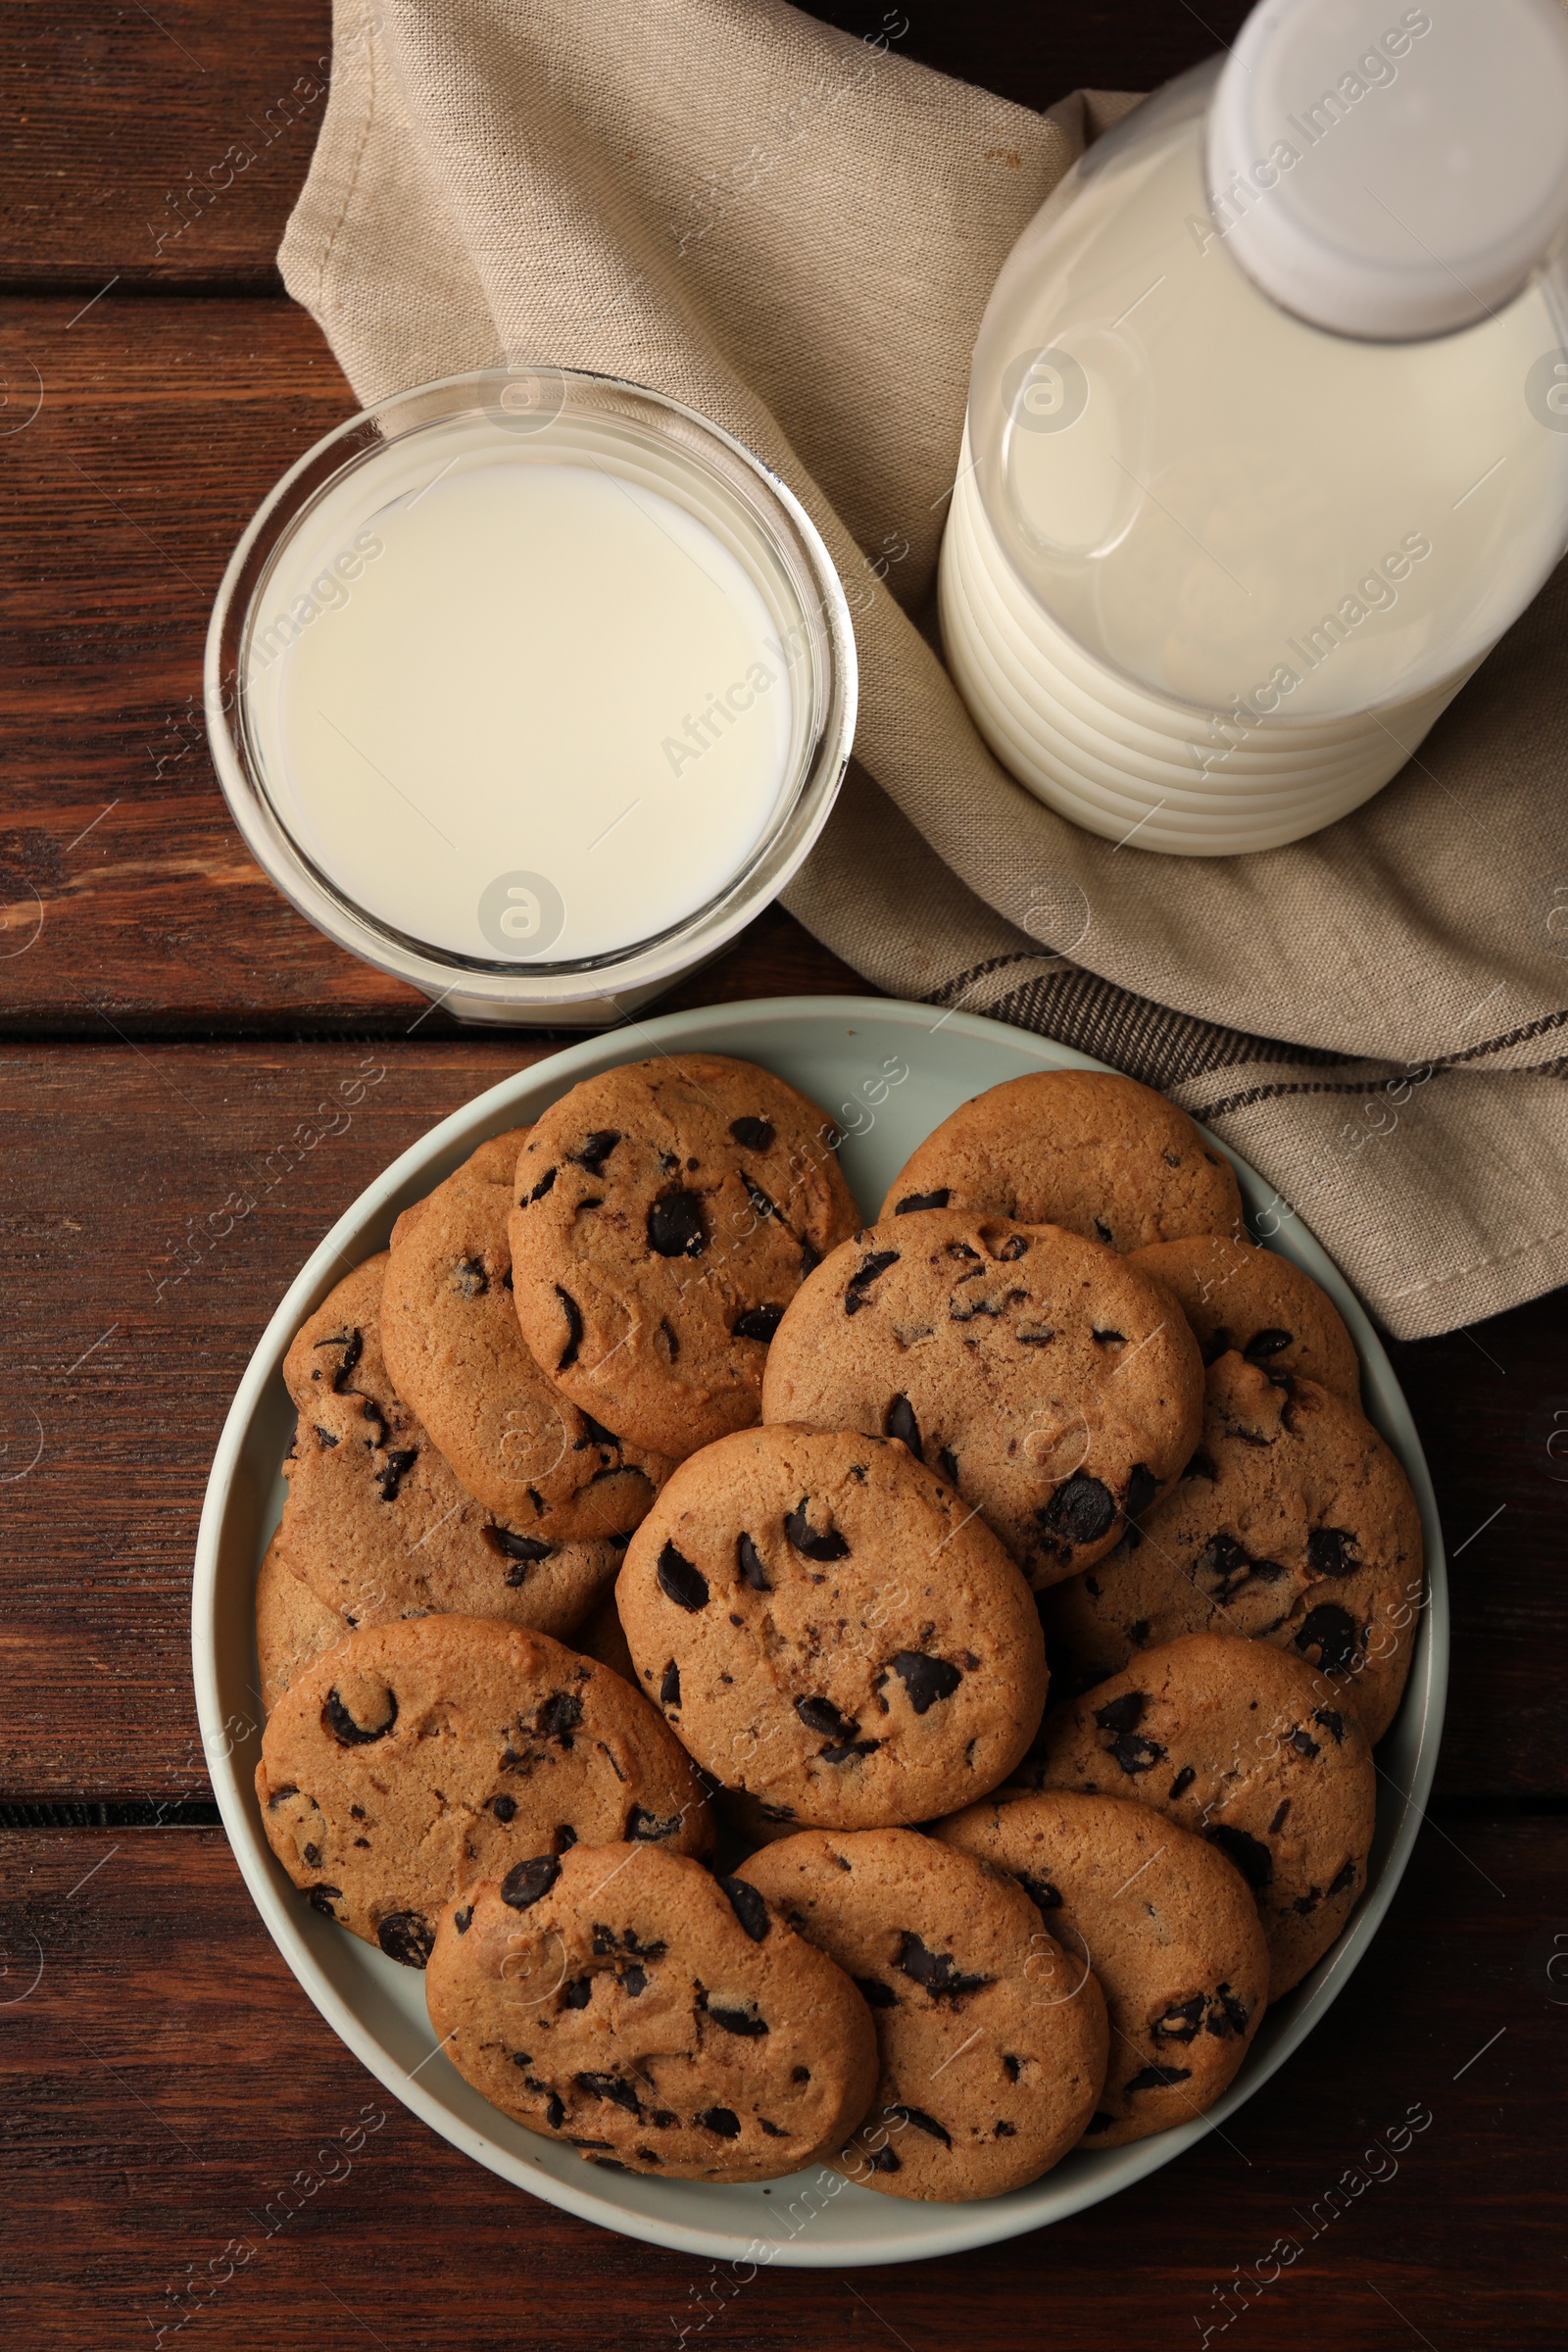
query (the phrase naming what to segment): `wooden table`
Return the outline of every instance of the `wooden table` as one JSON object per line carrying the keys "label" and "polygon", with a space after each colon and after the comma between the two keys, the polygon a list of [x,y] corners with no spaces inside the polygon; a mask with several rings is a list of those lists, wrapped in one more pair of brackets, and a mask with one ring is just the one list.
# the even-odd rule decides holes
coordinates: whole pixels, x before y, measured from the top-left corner
{"label": "wooden table", "polygon": [[[1564,2337],[1560,2073],[1568,2030],[1562,1546],[1568,1512],[1562,1309],[1544,1299],[1474,1331],[1393,1351],[1432,1458],[1454,1568],[1454,1680],[1438,1794],[1411,1869],[1369,1962],[1312,2040],[1228,2128],[1133,2191],[1058,2229],[980,2255],[900,2270],[733,2278],[583,2227],[467,2164],[379,2091],[316,2015],[262,1931],[217,1826],[192,1714],[186,1625],[195,1520],[220,1417],[264,1320],[320,1233],[391,1155],[472,1093],[551,1047],[464,1031],[318,939],[254,869],[227,818],[203,747],[198,690],[206,612],[233,538],[274,476],[354,404],[317,329],[283,297],[271,259],[319,120],[329,38],[324,0],[275,0],[263,12],[83,0],[69,10],[14,5],[0,29],[0,221],[4,819],[0,819],[0,2299],[13,2344],[82,2352],[157,2340],[281,2352],[348,2346],[494,2348],[704,2343],[718,2347],[1360,2347],[1559,2346]],[[1077,83],[1147,87],[1235,32],[1236,0],[1005,6],[999,0],[912,0],[906,51],[1035,105]],[[782,913],[772,912],[670,1004],[859,985]],[[232,150],[251,159],[203,210],[187,197]],[[317,1141],[316,1105],[358,1097],[349,1124]]]}

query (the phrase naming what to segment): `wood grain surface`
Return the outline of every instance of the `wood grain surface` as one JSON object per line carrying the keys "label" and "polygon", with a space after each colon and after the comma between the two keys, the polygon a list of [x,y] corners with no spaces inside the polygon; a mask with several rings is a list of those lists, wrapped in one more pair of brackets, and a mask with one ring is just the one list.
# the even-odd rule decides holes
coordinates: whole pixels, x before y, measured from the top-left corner
{"label": "wood grain surface", "polygon": [[[282,295],[273,257],[324,107],[327,0],[275,0],[263,12],[100,0],[56,9],[18,0],[0,16],[0,2321],[26,2352],[105,2352],[141,2343],[288,2352],[371,2341],[387,2352],[573,2352],[680,2342],[731,2352],[1054,2348],[1152,2352],[1193,2344],[1519,2352],[1562,2343],[1561,2070],[1568,2016],[1568,1793],[1558,1687],[1568,1626],[1568,1381],[1560,1297],[1394,1355],[1431,1459],[1452,1561],[1455,1662],[1438,1792],[1413,1864],[1368,1960],[1308,2044],[1227,2129],[1135,2189],[1061,2228],[962,2260],[870,2272],[736,2276],[583,2226],[506,2186],[442,2143],[378,2087],[315,2013],[271,1945],[215,1828],[189,1687],[188,1607],[195,1523],[220,1424],[257,1337],[307,1253],[372,1175],[449,1110],[552,1048],[548,1040],[468,1032],[323,942],[265,882],[229,822],[203,745],[198,695],[208,607],[235,537],[273,479],[354,403],[318,330]],[[900,51],[1036,106],[1075,86],[1149,87],[1235,37],[1243,0],[929,0],[893,13],[877,3],[817,9],[857,36],[901,21]],[[777,908],[665,1005],[859,987]],[[1280,2240],[1298,2250],[1259,2287]]]}

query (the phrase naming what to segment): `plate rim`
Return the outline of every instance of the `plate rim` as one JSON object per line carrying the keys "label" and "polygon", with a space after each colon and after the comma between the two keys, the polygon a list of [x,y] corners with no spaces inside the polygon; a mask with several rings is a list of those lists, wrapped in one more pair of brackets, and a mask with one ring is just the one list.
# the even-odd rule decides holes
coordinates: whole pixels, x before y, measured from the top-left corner
{"label": "plate rim", "polygon": [[[273,1943],[320,2016],[370,2074],[437,2135],[514,2185],[603,2229],[673,2251],[749,2267],[856,2268],[933,2259],[1006,2240],[1069,2218],[1161,2169],[1248,2101],[1300,2047],[1358,1967],[1388,1912],[1412,1853],[1434,1779],[1447,1696],[1449,1632],[1446,1559],[1431,1476],[1409,1404],[1367,1311],[1310,1229],[1292,1211],[1293,1246],[1344,1314],[1364,1366],[1377,1371],[1391,1442],[1413,1487],[1422,1515],[1427,1584],[1403,1709],[1419,1706],[1415,1753],[1377,1877],[1330,1952],[1287,1998],[1294,2010],[1214,2105],[1189,2122],[1104,2154],[1115,2179],[1093,2173],[1053,2197],[1050,2174],[1004,2198],[919,2206],[929,2225],[914,2245],[887,2251],[793,2236],[787,2244],[677,2221],[621,2207],[591,2178],[521,2177],[517,2157],[457,2115],[395,2057],[318,1963],[277,1883],[280,1872],[264,1836],[249,1777],[237,1771],[219,1686],[218,1593],[222,1538],[251,1423],[294,1333],[335,1281],[364,1256],[363,1229],[447,1151],[504,1127],[518,1099],[548,1086],[553,1100],[586,1073],[678,1044],[722,1053],[724,1031],[765,1022],[810,1025],[875,1021],[1004,1042],[1039,1066],[1113,1071],[1113,1066],[1046,1035],[990,1018],[901,999],[836,995],[749,999],[632,1020],[564,1047],[483,1090],[425,1131],[363,1189],[313,1249],[259,1336],[226,1413],[207,1483],[196,1543],[191,1604],[192,1671],[201,1738],[220,1819],[242,1880]],[[1237,1152],[1202,1129],[1235,1167],[1245,1195],[1283,1197]],[[849,2184],[823,2169],[824,2195],[835,2198]],[[1024,2209],[1044,2197],[1054,2205],[1048,2214]]]}

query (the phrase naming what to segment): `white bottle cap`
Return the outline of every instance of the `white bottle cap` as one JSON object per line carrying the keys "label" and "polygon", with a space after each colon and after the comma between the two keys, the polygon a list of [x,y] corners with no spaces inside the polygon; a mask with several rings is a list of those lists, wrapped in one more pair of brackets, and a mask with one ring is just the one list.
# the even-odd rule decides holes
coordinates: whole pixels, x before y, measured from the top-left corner
{"label": "white bottle cap", "polygon": [[1326,329],[1369,340],[1420,340],[1475,323],[1514,296],[1568,223],[1568,18],[1554,0],[1440,0],[1402,8],[1397,0],[1262,0],[1245,25],[1217,82],[1208,128],[1207,178],[1213,223],[1236,262],[1282,307]]}

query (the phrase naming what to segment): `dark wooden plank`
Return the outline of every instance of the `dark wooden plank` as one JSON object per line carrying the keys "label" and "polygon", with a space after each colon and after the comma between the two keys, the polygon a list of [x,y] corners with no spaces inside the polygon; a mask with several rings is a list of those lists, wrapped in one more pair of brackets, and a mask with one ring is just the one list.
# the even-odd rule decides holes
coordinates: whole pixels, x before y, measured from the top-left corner
{"label": "dark wooden plank", "polygon": [[[8,804],[0,831],[0,1035],[94,1038],[125,1034],[404,1032],[426,1005],[421,996],[335,949],[291,909],[251,858],[229,818],[208,758],[201,714],[201,668],[208,609],[234,539],[276,475],[355,404],[312,321],[288,302],[123,300],[112,294],[73,327],[66,299],[0,302],[0,333],[38,369],[43,400],[29,425],[0,440],[0,611],[9,646],[0,701]],[[855,984],[779,910],[698,983],[701,999]],[[455,1025],[434,1013],[435,1034]]]}
{"label": "dark wooden plank", "polygon": [[274,257],[284,221],[305,176],[325,101],[331,45],[329,0],[280,0],[246,17],[242,35],[232,13],[212,0],[156,8],[86,0],[70,9],[12,6],[0,21],[0,86],[6,93],[0,188],[0,280],[10,285],[74,285],[90,291],[115,274],[122,285],[149,282],[277,286]]}
{"label": "dark wooden plank", "polygon": [[[319,1235],[395,1153],[461,1102],[550,1048],[514,1038],[426,1042],[422,1035],[394,1044],[13,1047],[0,1065],[0,1365],[14,1464],[44,1446],[35,1466],[1,1483],[0,1796],[200,1794],[205,1787],[194,1751],[186,1634],[191,1552],[207,1471],[227,1403],[266,1319]],[[1542,1666],[1568,1647],[1568,1603],[1558,1568],[1568,1505],[1538,1420],[1556,1383],[1561,1308],[1545,1299],[1485,1327],[1485,1354],[1461,1336],[1400,1349],[1456,1556],[1454,1683],[1441,1786],[1452,1793],[1568,1794],[1554,1682]],[[337,1130],[307,1149],[299,1131]]]}
{"label": "dark wooden plank", "polygon": [[[241,39],[232,13],[212,0],[149,9],[86,0],[67,11],[19,4],[0,17],[0,84],[9,102],[0,120],[0,285],[74,286],[89,292],[104,284],[275,290],[275,251],[315,144],[329,77],[330,30],[328,0],[285,0],[246,16]],[[1019,8],[1014,0],[932,0],[906,13],[876,4],[809,10],[863,38],[906,21],[892,42],[897,51],[1039,108],[1078,86],[1148,89],[1233,39],[1246,0],[1206,0],[1200,13],[1180,0],[1101,0],[1099,5]]]}
{"label": "dark wooden plank", "polygon": [[733,2270],[622,2240],[536,2202],[460,2157],[379,2088],[318,2019],[266,1938],[218,1831],[128,1831],[0,1838],[5,1963],[0,1998],[6,2253],[0,2255],[0,2309],[28,2352],[146,2343],[193,2313],[163,2344],[291,2352],[366,2343],[455,2352],[672,2344],[840,2352],[892,2344],[1012,2352],[1022,2343],[1120,2352],[1240,2342],[1258,2352],[1387,2352],[1403,2345],[1548,2348],[1562,2343],[1558,2073],[1567,2013],[1543,1973],[1552,1934],[1564,1935],[1568,1825],[1540,1819],[1469,1824],[1470,1841],[1503,1894],[1492,1895],[1430,1831],[1368,1960],[1304,2049],[1231,2122],[1148,2181],[1058,2228],[958,2259],[846,2274]]}

